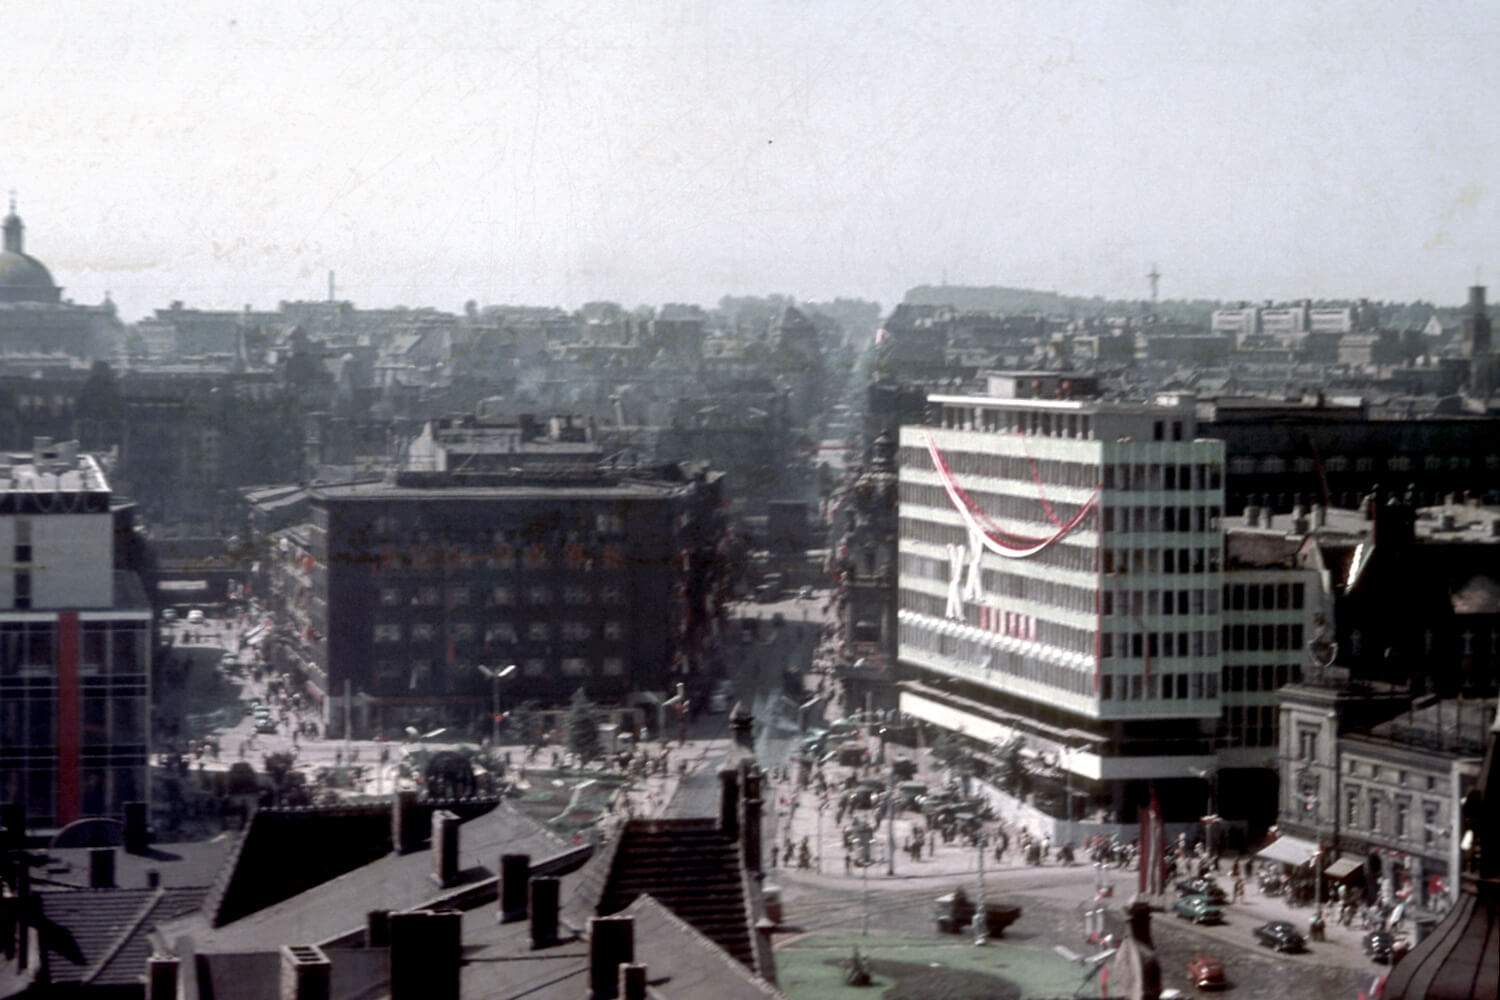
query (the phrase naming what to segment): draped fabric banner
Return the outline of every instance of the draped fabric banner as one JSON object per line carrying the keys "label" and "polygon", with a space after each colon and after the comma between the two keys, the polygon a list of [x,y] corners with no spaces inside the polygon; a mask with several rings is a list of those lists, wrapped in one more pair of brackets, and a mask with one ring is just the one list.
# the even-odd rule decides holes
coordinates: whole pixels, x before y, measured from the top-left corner
{"label": "draped fabric banner", "polygon": [[981,542],[985,549],[1000,556],[1013,559],[1033,556],[1059,541],[1078,527],[1098,502],[1100,491],[1098,487],[1074,515],[1049,537],[1039,538],[1016,535],[1002,530],[958,484],[951,470],[931,435],[926,434],[926,444],[936,470],[950,501],[968,528],[971,539]]}

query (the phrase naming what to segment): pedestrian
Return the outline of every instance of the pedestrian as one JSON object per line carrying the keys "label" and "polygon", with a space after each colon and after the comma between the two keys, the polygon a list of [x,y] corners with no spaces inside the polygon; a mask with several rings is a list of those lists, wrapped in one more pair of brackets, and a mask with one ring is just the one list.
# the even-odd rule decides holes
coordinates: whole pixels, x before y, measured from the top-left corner
{"label": "pedestrian", "polygon": [[846,851],[844,855],[844,864],[846,875],[852,874],[852,856],[850,852]]}
{"label": "pedestrian", "polygon": [[1237,902],[1245,899],[1245,881],[1242,877],[1236,876],[1233,883],[1233,900]]}
{"label": "pedestrian", "polygon": [[772,868],[777,867],[779,852],[779,846],[773,842],[771,849],[771,856],[770,863]]}

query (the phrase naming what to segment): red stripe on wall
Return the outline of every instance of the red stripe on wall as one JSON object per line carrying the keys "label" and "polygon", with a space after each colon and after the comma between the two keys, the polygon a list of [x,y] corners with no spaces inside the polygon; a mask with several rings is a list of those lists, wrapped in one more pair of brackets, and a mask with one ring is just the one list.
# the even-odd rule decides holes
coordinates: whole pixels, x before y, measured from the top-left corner
{"label": "red stripe on wall", "polygon": [[57,623],[58,633],[57,657],[58,675],[57,725],[58,757],[56,816],[59,827],[80,818],[81,746],[81,692],[79,678],[79,621],[77,612],[59,612]]}

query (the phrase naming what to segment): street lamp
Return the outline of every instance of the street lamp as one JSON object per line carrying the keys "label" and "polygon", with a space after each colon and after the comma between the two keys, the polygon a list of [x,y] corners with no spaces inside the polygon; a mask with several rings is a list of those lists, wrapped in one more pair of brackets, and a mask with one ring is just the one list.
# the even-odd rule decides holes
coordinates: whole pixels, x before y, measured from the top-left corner
{"label": "street lamp", "polygon": [[1190,768],[1188,772],[1206,781],[1208,787],[1207,794],[1207,809],[1202,821],[1205,828],[1205,835],[1207,855],[1211,860],[1214,856],[1214,826],[1220,820],[1214,807],[1216,776],[1216,771],[1211,769],[1197,768]]}
{"label": "street lamp", "polygon": [[499,740],[500,712],[500,682],[512,676],[517,668],[517,664],[511,664],[501,669],[492,668],[482,665],[477,665],[477,670],[482,674],[492,680],[492,733],[491,744],[492,752],[498,752]]}

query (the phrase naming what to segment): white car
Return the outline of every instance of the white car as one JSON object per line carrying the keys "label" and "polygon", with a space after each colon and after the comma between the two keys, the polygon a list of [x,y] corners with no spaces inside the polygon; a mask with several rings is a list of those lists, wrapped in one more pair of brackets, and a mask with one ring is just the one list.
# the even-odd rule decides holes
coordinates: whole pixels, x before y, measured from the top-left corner
{"label": "white car", "polygon": [[190,624],[202,624],[205,620],[203,612],[197,608],[189,611],[186,617],[186,622]]}

